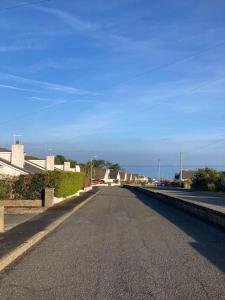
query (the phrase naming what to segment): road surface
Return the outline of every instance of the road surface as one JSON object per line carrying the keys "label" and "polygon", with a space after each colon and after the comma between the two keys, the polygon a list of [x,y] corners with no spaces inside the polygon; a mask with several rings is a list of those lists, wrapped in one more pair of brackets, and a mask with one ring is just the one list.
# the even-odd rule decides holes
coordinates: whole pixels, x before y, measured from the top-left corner
{"label": "road surface", "polygon": [[225,193],[211,192],[197,191],[187,190],[164,188],[157,188],[151,189],[150,187],[151,190],[156,191],[185,200],[186,201],[192,202],[197,204],[203,206],[225,213]]}
{"label": "road surface", "polygon": [[51,235],[9,268],[0,274],[0,299],[18,300],[23,299],[100,299],[127,299],[131,300],[146,299],[214,299],[225,299],[225,233],[177,209],[150,198],[148,196],[117,187],[102,188],[101,192],[88,204],[73,215]]}

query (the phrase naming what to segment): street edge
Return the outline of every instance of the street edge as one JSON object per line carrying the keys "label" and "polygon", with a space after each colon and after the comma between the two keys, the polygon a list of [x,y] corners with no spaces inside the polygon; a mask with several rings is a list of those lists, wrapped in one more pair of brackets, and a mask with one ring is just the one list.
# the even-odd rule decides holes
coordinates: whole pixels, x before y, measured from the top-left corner
{"label": "street edge", "polygon": [[65,214],[61,217],[52,223],[43,230],[39,232],[30,238],[12,251],[8,254],[4,256],[0,259],[0,272],[2,271],[21,256],[35,245],[46,237],[51,233],[65,221],[72,215],[77,211],[80,209],[93,199],[100,191],[98,191],[93,195],[88,198],[79,204],[75,207],[69,212]]}
{"label": "street edge", "polygon": [[141,187],[128,185],[124,185],[125,188],[130,189],[136,190],[154,198],[160,201],[162,201],[170,205],[172,205],[192,215],[193,215],[206,222],[214,225],[224,231],[225,229],[225,214],[223,213],[204,206],[201,206],[195,203],[188,202],[182,199],[175,197],[163,194],[159,192],[154,192]]}

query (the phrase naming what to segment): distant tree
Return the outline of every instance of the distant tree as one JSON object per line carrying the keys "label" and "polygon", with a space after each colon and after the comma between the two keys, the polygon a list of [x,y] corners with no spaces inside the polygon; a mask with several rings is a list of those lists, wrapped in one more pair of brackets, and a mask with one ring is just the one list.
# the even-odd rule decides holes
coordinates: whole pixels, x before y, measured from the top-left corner
{"label": "distant tree", "polygon": [[[113,163],[109,161],[105,160],[98,160],[94,159],[93,161],[92,159],[92,166],[95,168],[106,168],[104,169],[108,168],[116,170],[121,170],[121,168],[119,164],[117,163]],[[90,168],[91,162],[91,161],[90,160],[87,164]]]}
{"label": "distant tree", "polygon": [[61,155],[56,155],[55,158],[55,164],[59,165],[63,164],[66,160],[65,156]]}
{"label": "distant tree", "polygon": [[110,169],[117,170],[122,170],[121,166],[117,163],[113,164],[111,164],[110,167]]}
{"label": "distant tree", "polygon": [[55,158],[55,164],[61,165],[65,163],[63,162],[70,162],[71,164],[71,168],[72,168],[76,167],[74,166],[77,165],[77,161],[71,159],[67,159],[64,155],[56,155]]}

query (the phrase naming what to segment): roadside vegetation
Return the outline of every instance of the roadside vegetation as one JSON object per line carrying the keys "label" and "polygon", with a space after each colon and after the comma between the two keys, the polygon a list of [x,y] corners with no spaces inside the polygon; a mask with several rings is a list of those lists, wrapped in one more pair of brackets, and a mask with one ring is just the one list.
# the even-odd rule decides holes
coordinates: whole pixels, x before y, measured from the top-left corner
{"label": "roadside vegetation", "polygon": [[55,196],[58,197],[65,197],[74,194],[78,191],[84,188],[84,182],[85,184],[84,178],[84,174],[82,173],[69,172],[61,171],[55,171],[50,175],[53,175],[53,186],[55,189]]}
{"label": "roadside vegetation", "polygon": [[79,163],[75,160],[69,159],[67,158],[63,155],[56,155],[55,158],[55,164],[58,165],[63,165],[65,161],[66,162],[70,162],[71,168],[75,168],[75,166]]}
{"label": "roadside vegetation", "polygon": [[90,180],[82,173],[59,171],[52,171],[33,175],[22,175],[15,179],[8,178],[0,181],[0,199],[12,199],[21,200],[19,199],[27,200],[42,199],[43,197],[44,189],[47,187],[55,188],[55,197],[63,197],[68,196],[74,194],[78,191],[89,185]]}
{"label": "roadside vegetation", "polygon": [[105,160],[98,160],[94,159],[94,160],[87,162],[87,167],[90,167],[91,163],[94,168],[102,168],[104,169],[108,168],[112,170],[122,170],[121,166],[117,163],[113,163],[109,161]]}
{"label": "roadside vegetation", "polygon": [[202,168],[204,169],[199,169],[196,173],[193,178],[191,187],[194,189],[198,190],[209,191],[225,191],[225,175],[223,172],[219,172],[213,169],[209,168]]}
{"label": "roadside vegetation", "polygon": [[192,179],[187,179],[182,182],[182,184],[175,176],[175,180],[163,180],[162,182],[165,187],[181,187],[194,190],[205,191],[225,192],[225,174],[224,172],[220,172],[214,169],[206,167],[207,168],[204,168],[198,169]]}

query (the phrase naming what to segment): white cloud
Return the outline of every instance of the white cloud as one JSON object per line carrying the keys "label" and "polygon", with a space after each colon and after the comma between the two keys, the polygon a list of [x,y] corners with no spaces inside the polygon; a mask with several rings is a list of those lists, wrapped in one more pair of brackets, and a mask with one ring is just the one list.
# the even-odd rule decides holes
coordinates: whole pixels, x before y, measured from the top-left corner
{"label": "white cloud", "polygon": [[69,86],[60,84],[52,83],[47,81],[43,81],[31,79],[19,76],[13,74],[9,74],[0,72],[0,78],[4,79],[5,80],[9,80],[13,81],[18,82],[21,84],[26,84],[30,85],[37,86],[40,88],[51,91],[56,91],[61,92],[67,94],[85,95],[94,96],[98,95],[100,94],[90,91],[83,90],[72,86]]}
{"label": "white cloud", "polygon": [[71,28],[78,31],[93,31],[99,28],[97,24],[82,20],[73,14],[63,11],[59,9],[47,8],[42,7],[38,7],[37,9],[45,13],[50,14],[56,17],[62,21],[66,24]]}
{"label": "white cloud", "polygon": [[37,90],[24,88],[19,87],[10,85],[0,84],[0,88],[8,89],[13,90],[20,91],[33,92],[37,92]]}

